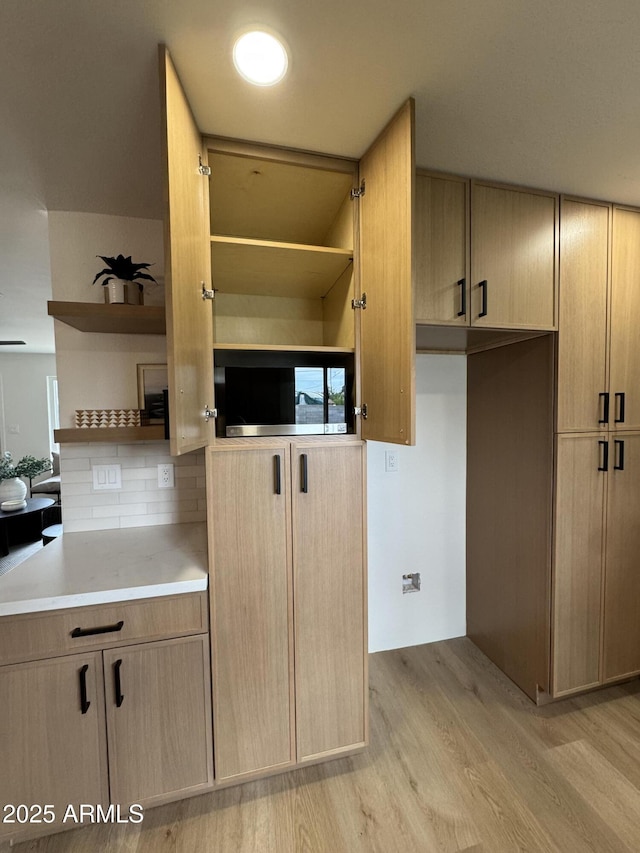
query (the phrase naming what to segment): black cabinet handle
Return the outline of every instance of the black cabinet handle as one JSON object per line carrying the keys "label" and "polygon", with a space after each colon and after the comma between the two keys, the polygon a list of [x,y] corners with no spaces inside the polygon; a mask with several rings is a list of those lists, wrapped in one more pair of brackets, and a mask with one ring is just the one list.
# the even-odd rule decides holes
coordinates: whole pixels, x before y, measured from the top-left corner
{"label": "black cabinet handle", "polygon": [[597,422],[600,424],[608,424],[609,422],[610,398],[610,394],[607,392],[601,392],[598,399],[603,400],[603,411],[602,418]]}
{"label": "black cabinet handle", "polygon": [[113,632],[119,632],[123,627],[124,623],[123,619],[116,624],[85,629],[78,627],[72,630],[70,636],[74,638],[96,635]]}
{"label": "black cabinet handle", "polygon": [[478,316],[483,317],[487,316],[488,306],[488,297],[487,293],[488,289],[488,284],[487,280],[484,280],[479,283],[479,286],[482,292],[482,305],[481,310]]}
{"label": "black cabinet handle", "polygon": [[308,493],[308,465],[307,454],[301,454],[301,493]]}
{"label": "black cabinet handle", "polygon": [[80,702],[81,712],[83,715],[87,713],[91,703],[87,698],[87,691],[86,674],[90,665],[84,664],[79,671],[80,691]]}
{"label": "black cabinet handle", "polygon": [[609,442],[604,440],[599,440],[598,443],[603,449],[602,462],[602,466],[599,466],[597,470],[599,471],[608,472],[609,454]]}
{"label": "black cabinet handle", "polygon": [[614,470],[624,471],[624,440],[619,440],[615,439],[614,444],[616,453],[617,461],[614,465]]}
{"label": "black cabinet handle", "polygon": [[625,393],[623,392],[621,393],[615,393],[616,409],[618,416],[615,418],[614,423],[625,423]]}
{"label": "black cabinet handle", "polygon": [[279,454],[274,455],[275,482],[275,495],[282,495],[281,466],[281,458]]}
{"label": "black cabinet handle", "polygon": [[122,663],[122,659],[118,659],[113,665],[114,673],[115,701],[118,708],[122,705],[124,698],[122,691],[121,678],[121,674],[120,672]]}
{"label": "black cabinet handle", "polygon": [[458,318],[466,315],[466,280],[467,279],[463,278],[457,282],[457,286],[461,287],[460,296],[460,309],[457,314]]}

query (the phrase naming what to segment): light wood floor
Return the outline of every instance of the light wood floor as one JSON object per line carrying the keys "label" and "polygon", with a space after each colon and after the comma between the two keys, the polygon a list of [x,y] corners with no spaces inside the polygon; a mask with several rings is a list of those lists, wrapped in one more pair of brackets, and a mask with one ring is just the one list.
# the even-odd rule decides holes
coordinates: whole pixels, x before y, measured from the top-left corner
{"label": "light wood floor", "polygon": [[40,853],[170,853],[383,853],[429,851],[502,853],[508,851],[552,851],[578,853],[640,850],[640,685],[638,681],[541,708],[536,707],[465,638],[374,655],[370,659],[371,707],[371,746],[365,754],[147,811],[142,828],[113,826],[84,828],[15,847]]}

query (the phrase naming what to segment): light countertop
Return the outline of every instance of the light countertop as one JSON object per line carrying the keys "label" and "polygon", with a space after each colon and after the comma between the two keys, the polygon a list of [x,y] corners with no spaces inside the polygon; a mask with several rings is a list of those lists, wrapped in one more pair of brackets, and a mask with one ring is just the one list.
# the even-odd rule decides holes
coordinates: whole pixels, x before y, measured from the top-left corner
{"label": "light countertop", "polygon": [[55,540],[0,578],[0,616],[115,602],[206,590],[208,582],[206,525],[202,523],[178,524],[99,531],[67,533]]}

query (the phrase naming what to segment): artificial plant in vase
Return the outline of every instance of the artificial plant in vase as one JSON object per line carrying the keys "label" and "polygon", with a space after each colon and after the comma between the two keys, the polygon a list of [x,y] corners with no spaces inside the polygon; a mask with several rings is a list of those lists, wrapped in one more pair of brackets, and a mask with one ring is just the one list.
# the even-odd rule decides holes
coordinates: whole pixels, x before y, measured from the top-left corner
{"label": "artificial plant in vase", "polygon": [[105,301],[112,303],[121,303],[128,302],[132,304],[142,304],[143,284],[145,280],[157,284],[156,280],[145,271],[152,265],[148,263],[133,263],[131,256],[126,257],[120,254],[115,257],[99,256],[107,266],[95,275],[93,285],[102,277],[101,285],[105,287]]}
{"label": "artificial plant in vase", "polygon": [[34,477],[52,469],[52,461],[47,457],[39,459],[27,454],[14,464],[11,452],[5,451],[0,458],[0,502],[7,500],[25,500],[27,493],[27,487],[20,477],[27,477],[29,481],[29,494],[31,494],[32,481]]}

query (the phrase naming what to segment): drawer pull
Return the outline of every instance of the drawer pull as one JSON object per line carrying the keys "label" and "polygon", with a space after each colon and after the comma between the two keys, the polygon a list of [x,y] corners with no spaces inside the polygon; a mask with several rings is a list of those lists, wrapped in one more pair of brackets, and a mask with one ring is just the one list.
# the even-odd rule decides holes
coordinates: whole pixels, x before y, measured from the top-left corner
{"label": "drawer pull", "polygon": [[90,665],[86,664],[79,670],[80,690],[80,700],[81,712],[83,715],[87,713],[91,703],[87,698],[87,691],[86,674]]}
{"label": "drawer pull", "polygon": [[85,629],[77,627],[72,630],[70,636],[74,638],[96,635],[121,631],[124,625],[124,621],[122,620],[115,624]]}
{"label": "drawer pull", "polygon": [[114,671],[115,702],[117,707],[121,706],[125,697],[122,692],[121,677],[120,671],[122,663],[122,659],[118,659],[113,665]]}

